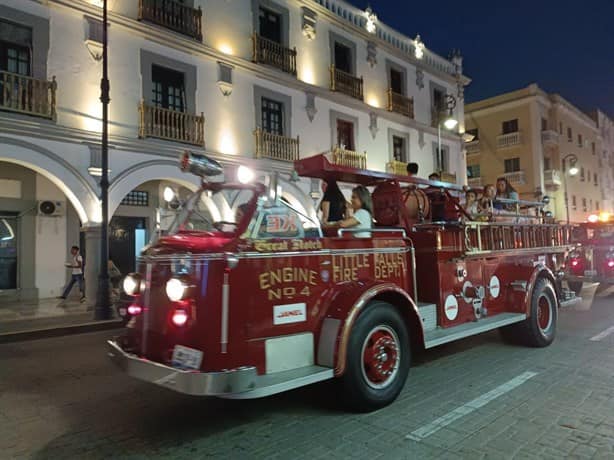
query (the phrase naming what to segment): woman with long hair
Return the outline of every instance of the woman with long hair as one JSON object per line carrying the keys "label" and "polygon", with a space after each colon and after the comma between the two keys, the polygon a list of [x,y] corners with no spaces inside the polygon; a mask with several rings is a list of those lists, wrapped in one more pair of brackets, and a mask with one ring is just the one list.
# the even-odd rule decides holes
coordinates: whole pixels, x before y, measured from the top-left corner
{"label": "woman with long hair", "polygon": [[[346,219],[337,222],[336,225],[341,228],[349,228],[357,230],[370,230],[372,227],[372,222],[373,206],[370,192],[366,187],[359,185],[352,190],[351,204],[353,211],[353,215]],[[354,236],[363,238],[367,238],[371,236],[371,232],[367,231],[354,233]]]}
{"label": "woman with long hair", "polygon": [[[496,184],[496,198],[508,199],[513,200],[518,200],[518,194],[517,192],[505,177],[498,177]],[[494,208],[510,210],[515,210],[515,204],[509,203],[496,203]]]}
{"label": "woman with long hair", "polygon": [[332,180],[327,180],[324,184],[325,186],[324,195],[321,202],[320,207],[322,214],[322,223],[324,224],[337,222],[343,220],[346,216],[346,200],[336,181]]}

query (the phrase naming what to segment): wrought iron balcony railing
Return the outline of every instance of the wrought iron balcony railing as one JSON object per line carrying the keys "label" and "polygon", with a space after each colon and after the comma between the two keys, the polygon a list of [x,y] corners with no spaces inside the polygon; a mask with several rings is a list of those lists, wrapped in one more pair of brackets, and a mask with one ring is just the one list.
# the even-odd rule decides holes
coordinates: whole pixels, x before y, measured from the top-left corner
{"label": "wrought iron balcony railing", "polygon": [[389,87],[388,93],[388,111],[399,113],[413,119],[414,117],[414,103],[413,98],[410,98],[403,95],[395,92]]}
{"label": "wrought iron balcony railing", "polygon": [[332,163],[337,165],[356,168],[361,169],[366,169],[367,157],[367,152],[361,153],[341,148],[342,147],[333,147],[331,151],[332,153]]}
{"label": "wrought iron balcony railing", "polygon": [[362,77],[359,78],[338,69],[333,65],[330,70],[331,74],[331,90],[339,92],[360,100],[363,100],[363,81]]}
{"label": "wrought iron balcony railing", "polygon": [[255,34],[252,36],[253,44],[253,62],[272,66],[282,71],[296,76],[297,72],[296,58],[297,54],[296,48],[290,49],[276,42]]}
{"label": "wrought iron balcony railing", "polygon": [[139,106],[140,119],[139,128],[139,137],[144,138],[151,137],[191,144],[195,145],[204,146],[204,127],[205,119],[202,112],[200,116],[153,106],[146,104],[142,101]]}
{"label": "wrought iron balcony railing", "polygon": [[56,93],[57,85],[55,75],[51,81],[38,79],[31,77],[3,71],[0,71],[0,110],[11,111],[56,120]]}
{"label": "wrought iron balcony railing", "polygon": [[291,162],[299,159],[299,150],[300,140],[298,135],[296,139],[270,133],[257,128],[254,132],[256,147],[256,158],[265,158],[282,161]]}
{"label": "wrought iron balcony railing", "polygon": [[146,20],[174,31],[191,37],[199,41],[202,41],[202,11],[200,7],[196,9],[181,3],[175,0],[139,0],[138,20]]}

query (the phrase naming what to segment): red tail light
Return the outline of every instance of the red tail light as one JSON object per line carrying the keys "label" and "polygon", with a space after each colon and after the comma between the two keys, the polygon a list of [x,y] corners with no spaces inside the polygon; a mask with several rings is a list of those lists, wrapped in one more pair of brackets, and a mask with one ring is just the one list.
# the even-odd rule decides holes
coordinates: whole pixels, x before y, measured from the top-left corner
{"label": "red tail light", "polygon": [[577,267],[579,264],[579,260],[577,259],[573,259],[572,261],[571,259],[570,265],[573,267]]}
{"label": "red tail light", "polygon": [[171,321],[175,326],[180,327],[184,326],[187,322],[189,318],[188,312],[183,308],[176,308],[171,317]]}
{"label": "red tail light", "polygon": [[132,304],[127,308],[128,313],[132,316],[136,316],[141,314],[142,312],[142,308],[140,305]]}
{"label": "red tail light", "polygon": [[610,260],[607,262],[607,266],[610,268],[614,268],[614,260]]}

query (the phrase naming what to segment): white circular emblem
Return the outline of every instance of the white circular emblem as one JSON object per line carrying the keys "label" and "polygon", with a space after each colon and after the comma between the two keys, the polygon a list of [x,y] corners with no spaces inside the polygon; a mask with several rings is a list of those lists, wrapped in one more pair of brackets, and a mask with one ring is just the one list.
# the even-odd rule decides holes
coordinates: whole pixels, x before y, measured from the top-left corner
{"label": "white circular emblem", "polygon": [[493,298],[497,298],[499,296],[500,292],[500,282],[499,278],[495,275],[494,275],[490,278],[489,287],[490,293]]}
{"label": "white circular emblem", "polygon": [[444,307],[444,311],[446,316],[448,320],[452,321],[457,318],[458,312],[458,304],[455,295],[449,295],[446,299]]}

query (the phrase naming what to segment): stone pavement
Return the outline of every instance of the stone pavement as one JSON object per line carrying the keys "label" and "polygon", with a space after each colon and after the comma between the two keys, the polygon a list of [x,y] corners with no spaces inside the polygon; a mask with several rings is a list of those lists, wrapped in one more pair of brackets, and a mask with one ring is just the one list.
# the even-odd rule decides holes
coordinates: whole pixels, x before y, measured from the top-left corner
{"label": "stone pavement", "polygon": [[504,344],[495,332],[447,345],[416,355],[409,380],[399,399],[392,405],[373,414],[345,414],[336,404],[334,381],[259,400],[233,401],[185,396],[125,377],[107,361],[103,344],[109,332],[102,332],[20,343],[0,345],[0,458],[64,459],[130,458],[311,459],[317,458],[398,459],[509,459],[614,458],[614,333],[598,339],[600,333],[614,325],[614,295],[601,293],[591,302],[560,313],[558,339],[547,349],[532,349]]}

